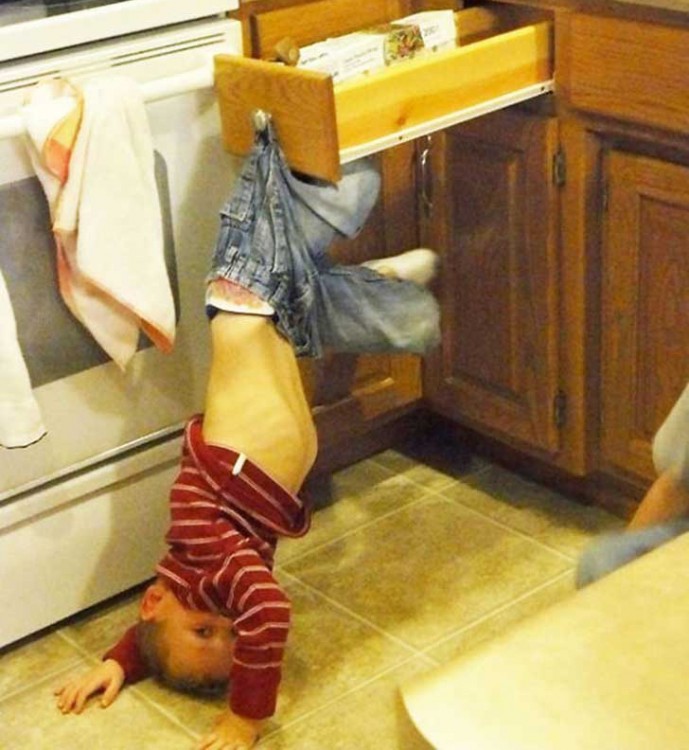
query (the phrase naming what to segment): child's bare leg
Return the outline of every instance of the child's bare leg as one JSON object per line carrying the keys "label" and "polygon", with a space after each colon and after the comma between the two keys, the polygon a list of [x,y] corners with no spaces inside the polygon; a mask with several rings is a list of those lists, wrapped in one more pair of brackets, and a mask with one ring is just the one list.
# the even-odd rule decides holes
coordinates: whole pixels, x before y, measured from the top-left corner
{"label": "child's bare leg", "polygon": [[278,333],[271,319],[266,317],[222,312],[216,314],[211,323],[213,354],[207,390],[203,432],[206,442],[223,445],[243,453],[289,490],[297,492],[315,459],[318,441],[310,410],[304,393],[296,358],[291,344]]}

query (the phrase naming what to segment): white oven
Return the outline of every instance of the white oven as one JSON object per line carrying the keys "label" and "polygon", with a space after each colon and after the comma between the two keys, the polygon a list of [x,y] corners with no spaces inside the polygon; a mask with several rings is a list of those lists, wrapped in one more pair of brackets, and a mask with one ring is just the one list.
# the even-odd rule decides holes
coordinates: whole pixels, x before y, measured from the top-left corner
{"label": "white oven", "polygon": [[[18,338],[48,435],[29,447],[0,451],[0,647],[149,578],[161,549],[167,514],[167,493],[179,453],[180,429],[188,416],[201,409],[208,362],[208,329],[203,310],[203,280],[216,235],[218,211],[237,173],[237,162],[222,150],[217,109],[212,90],[212,57],[216,52],[241,52],[240,23],[225,17],[238,0],[87,0],[79,2],[0,2],[0,269],[7,285],[18,330]],[[177,311],[177,338],[172,354],[163,354],[143,340],[124,374],[105,356],[87,331],[67,311],[57,291],[54,250],[45,198],[31,168],[18,111],[30,86],[45,76],[63,76],[78,80],[110,70],[133,78],[142,86],[154,142],[157,182],[164,223],[165,255]]]}

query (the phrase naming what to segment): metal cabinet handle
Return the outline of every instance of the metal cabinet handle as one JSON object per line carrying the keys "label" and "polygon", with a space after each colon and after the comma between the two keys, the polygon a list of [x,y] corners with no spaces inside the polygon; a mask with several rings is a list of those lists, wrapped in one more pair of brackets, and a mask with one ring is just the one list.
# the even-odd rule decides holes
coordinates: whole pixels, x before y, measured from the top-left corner
{"label": "metal cabinet handle", "polygon": [[431,154],[432,140],[432,136],[426,136],[426,144],[421,153],[419,159],[419,168],[420,198],[423,209],[424,215],[427,219],[431,216],[433,209],[433,190],[432,169],[430,160]]}

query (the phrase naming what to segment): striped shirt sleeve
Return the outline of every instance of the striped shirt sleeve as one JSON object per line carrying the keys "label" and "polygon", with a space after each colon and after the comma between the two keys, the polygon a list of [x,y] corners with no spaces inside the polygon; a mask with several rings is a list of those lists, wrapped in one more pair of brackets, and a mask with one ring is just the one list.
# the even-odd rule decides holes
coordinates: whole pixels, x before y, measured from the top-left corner
{"label": "striped shirt sleeve", "polygon": [[133,626],[128,629],[120,640],[103,655],[103,661],[110,659],[117,661],[123,669],[126,683],[135,683],[149,676],[149,670],[145,662],[138,646],[136,635],[136,626]]}
{"label": "striped shirt sleeve", "polygon": [[291,619],[291,606],[289,600],[256,551],[252,549],[242,549],[227,557],[220,568],[213,574],[212,588],[219,598],[225,599],[224,609],[233,614],[236,639],[231,680],[230,707],[235,713],[255,719],[266,718],[274,713],[280,679],[283,656]]}

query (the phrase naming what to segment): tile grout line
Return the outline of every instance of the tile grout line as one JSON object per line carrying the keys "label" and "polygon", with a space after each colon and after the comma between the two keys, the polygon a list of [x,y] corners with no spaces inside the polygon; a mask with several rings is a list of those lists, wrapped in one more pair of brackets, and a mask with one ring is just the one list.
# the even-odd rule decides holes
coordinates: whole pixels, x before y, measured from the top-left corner
{"label": "tile grout line", "polygon": [[537,594],[548,587],[572,575],[572,569],[563,571],[542,582],[533,588],[504,603],[499,605],[456,630],[440,638],[425,648],[422,652],[440,666],[443,662],[438,661],[427,652],[442,645],[484,623]]}
{"label": "tile grout line", "polygon": [[425,656],[423,651],[411,645],[355,612],[307,582],[284,570],[285,575],[289,578],[292,583],[296,583],[343,613],[349,616],[361,624],[368,627],[387,639],[411,653],[412,656]]}
{"label": "tile grout line", "polygon": [[426,486],[423,482],[405,475],[405,472],[409,471],[419,466],[422,466],[436,472],[441,475],[447,478],[447,486],[456,483],[460,483],[470,477],[478,476],[486,472],[492,468],[493,464],[487,463],[474,470],[470,471],[459,479],[424,462],[413,459],[408,459],[413,462],[413,466],[399,471],[390,468],[379,462],[375,455],[368,459],[377,466],[390,472],[395,476],[400,476],[420,486]]}
{"label": "tile grout line", "polygon": [[394,665],[388,667],[346,690],[342,693],[332,698],[321,705],[288,722],[265,735],[258,744],[259,749],[262,741],[269,739],[274,738],[287,729],[291,728],[304,722],[316,715],[341,702],[343,698],[348,697],[364,689],[375,682],[389,674],[420,658],[427,662],[429,667],[435,666],[432,659],[421,653],[416,655],[411,655],[406,659]]}
{"label": "tile grout line", "polygon": [[[404,472],[397,472],[375,461],[375,456],[369,459],[372,463],[391,472],[391,476],[397,476],[402,477],[411,483],[426,490],[425,496],[402,507],[412,507],[432,496],[439,496],[443,499],[457,505],[505,530],[510,531],[526,540],[531,541],[543,549],[553,553],[565,560],[572,563],[576,562],[576,556],[571,555],[543,542],[535,537],[468,505],[459,500],[447,497],[443,493],[450,487],[457,484],[461,484],[469,477],[476,477],[489,471],[495,466],[487,463],[458,480],[448,476],[447,485],[441,487],[429,488],[422,482],[404,475]],[[340,540],[394,513],[399,512],[403,508],[399,508],[352,530],[332,540],[323,543],[303,554],[304,556],[325,546],[333,541]],[[415,464],[426,466],[422,461]],[[296,556],[286,564],[298,559]]]}
{"label": "tile grout line", "polygon": [[[575,559],[529,535],[456,500],[443,495],[443,488],[439,489],[427,489],[426,494],[418,499],[384,514],[321,544],[300,555],[289,560],[285,565],[301,561],[313,553],[321,551],[329,545],[353,535],[407,509],[411,509],[434,499],[449,503],[464,510],[494,526],[532,543],[568,563],[573,564]],[[441,638],[423,649],[418,649],[404,642],[335,600],[279,565],[278,570],[292,581],[296,582],[358,621],[386,637],[411,650],[419,656],[424,655],[433,660],[426,652],[433,648],[509,608],[536,593],[559,579],[572,574],[571,568],[561,572],[515,598],[491,610],[459,630]]]}
{"label": "tile grout line", "polygon": [[78,643],[78,641],[74,639],[67,634],[59,630],[56,634],[58,635],[65,641],[79,652],[82,656],[86,657],[90,657],[92,659],[98,659],[98,658],[93,651],[90,651]]}
{"label": "tile grout line", "polygon": [[532,542],[543,549],[552,553],[566,561],[573,564],[577,562],[577,556],[564,552],[521,530],[512,526],[466,504],[460,500],[448,497],[442,495],[442,490],[430,492],[434,495],[439,495],[445,500],[460,507],[468,512],[485,520],[502,529],[510,532],[524,539]]}
{"label": "tile grout line", "polygon": [[79,663],[76,659],[87,659],[92,660],[96,658],[87,652],[62,634],[61,632],[56,631],[52,634],[58,636],[78,652],[74,655],[75,661],[71,664],[67,664],[61,667],[55,669],[48,673],[44,673],[41,677],[34,681],[25,683],[24,685],[8,692],[0,697],[0,704],[34,688],[41,686],[56,678],[63,673],[74,670]]}
{"label": "tile grout line", "polygon": [[59,630],[55,630],[50,634],[57,637],[65,642],[77,652],[74,656],[74,662],[70,664],[66,664],[61,667],[57,667],[51,671],[43,674],[40,678],[32,682],[25,683],[23,687],[20,687],[0,696],[0,703],[18,695],[27,690],[45,683],[63,673],[73,669],[78,665],[78,659],[88,658],[93,660],[95,657],[69,638]]}
{"label": "tile grout line", "polygon": [[[460,500],[442,497],[488,520],[504,529],[512,531],[526,539],[530,540],[547,550],[557,554],[570,562],[576,562],[576,557],[549,545],[526,533],[521,531],[482,512],[465,504]],[[482,475],[499,466],[490,463],[486,463],[477,469],[457,479],[447,475],[449,480],[446,486],[433,488],[427,488],[424,483],[410,477],[404,476],[404,471],[394,473],[395,476],[401,476],[418,486],[426,488],[428,493],[432,495],[441,495],[451,486],[464,483],[468,478]],[[377,462],[375,455],[368,460],[383,468],[394,471]],[[429,465],[419,461],[414,464],[427,466]]]}
{"label": "tile grout line", "polygon": [[128,689],[143,703],[161,715],[171,723],[182,730],[184,734],[192,739],[197,740],[201,735],[187,727],[181,720],[167,709],[161,704],[150,698],[142,691],[138,690],[136,684],[128,686]]}
{"label": "tile grout line", "polygon": [[[138,689],[136,684],[126,684],[127,692],[133,694],[140,700],[161,714],[167,719],[180,728],[184,730],[185,734],[193,739],[198,739],[198,735],[191,731],[172,714],[171,714],[160,704],[152,700],[142,691]],[[89,651],[65,633],[57,632],[61,637],[78,651],[82,656],[87,658],[92,661],[96,661],[99,657],[93,652]]]}
{"label": "tile grout line", "polygon": [[426,494],[397,508],[388,511],[378,516],[355,527],[345,530],[339,535],[331,538],[316,545],[301,553],[296,554],[283,563],[276,564],[276,570],[284,571],[286,566],[302,561],[313,553],[321,551],[328,546],[335,543],[343,540],[365,529],[372,527],[381,521],[418,505],[426,501],[436,494],[431,490],[426,490]]}
{"label": "tile grout line", "polygon": [[[134,695],[140,700],[150,707],[154,709],[168,720],[183,730],[185,734],[193,739],[198,739],[199,735],[191,731],[172,714],[167,711],[162,705],[152,700],[146,696],[144,692],[138,689],[136,684],[126,684],[127,692]],[[91,662],[97,662],[99,658],[96,653],[85,648],[74,639],[64,632],[56,631],[57,635],[76,650],[80,656]],[[51,678],[56,676],[69,668],[65,668],[54,673]],[[47,681],[48,677],[46,680],[41,680],[41,682]]]}
{"label": "tile grout line", "polygon": [[[301,561],[309,555],[321,550],[329,545],[342,540],[387,518],[404,510],[415,506],[442,492],[452,485],[462,481],[449,476],[446,485],[436,488],[430,488],[421,481],[405,476],[403,472],[396,471],[376,461],[375,456],[368,459],[379,468],[385,470],[389,475],[387,479],[400,478],[419,488],[423,489],[425,493],[422,497],[387,512],[369,521],[348,530],[311,548],[304,552],[296,554],[283,563],[279,563],[276,567],[277,570],[284,570],[284,566],[290,565],[294,562]],[[467,476],[476,476],[487,471],[491,468],[490,464],[486,464],[475,471],[470,472]],[[427,466],[419,461],[416,465]]]}

